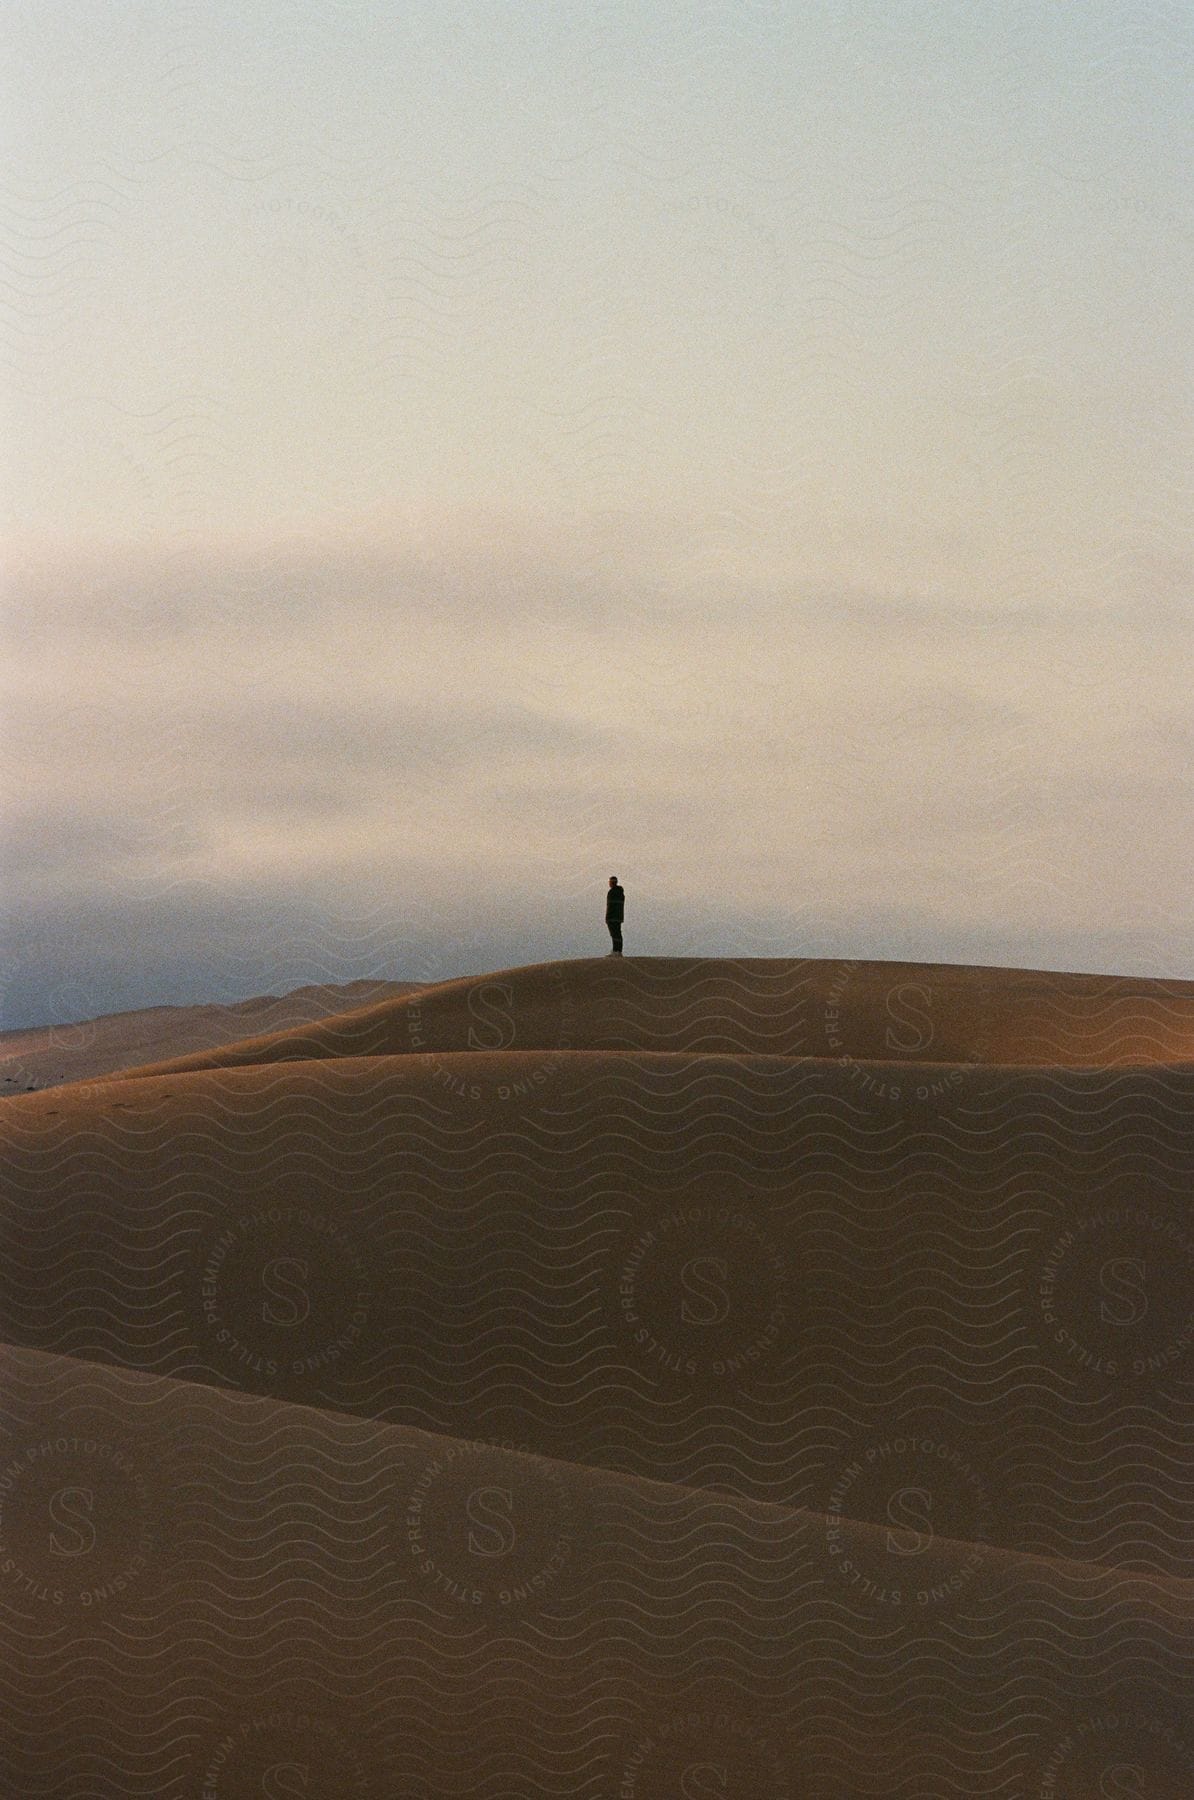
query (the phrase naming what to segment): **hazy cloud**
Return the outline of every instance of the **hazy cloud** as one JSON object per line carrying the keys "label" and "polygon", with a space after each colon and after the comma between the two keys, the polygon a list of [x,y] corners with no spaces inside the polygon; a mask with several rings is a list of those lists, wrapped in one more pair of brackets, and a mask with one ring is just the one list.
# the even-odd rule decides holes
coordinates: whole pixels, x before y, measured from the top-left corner
{"label": "hazy cloud", "polygon": [[[46,1018],[62,982],[92,981],[96,1008],[134,1003],[95,972],[137,944],[137,1003],[204,992],[204,975],[229,998],[238,980],[265,987],[271,945],[282,941],[260,911],[306,919],[294,980],[417,975],[401,955],[492,954],[526,934],[526,958],[548,945],[586,947],[592,887],[615,867],[631,885],[643,947],[674,948],[688,930],[714,949],[736,938],[787,942],[816,907],[823,942],[848,954],[865,927],[872,953],[914,954],[908,920],[921,919],[921,957],[948,940],[966,950],[1054,941],[1063,960],[1089,965],[1108,931],[1150,970],[1181,972],[1187,923],[1175,843],[1190,749],[1176,637],[1133,629],[1126,615],[1065,618],[1045,613],[991,650],[989,628],[945,605],[857,593],[790,604],[757,582],[679,630],[683,583],[669,594],[665,555],[643,589],[664,600],[607,631],[617,603],[595,611],[571,594],[550,631],[536,627],[536,605],[562,581],[554,553],[538,571],[529,600],[512,577],[514,528],[488,568],[470,539],[457,567],[450,623],[400,631],[377,595],[398,565],[328,550],[270,589],[268,551],[221,571],[210,559],[186,582],[166,558],[160,610],[146,552],[130,560],[151,615],[166,618],[187,594],[187,635],[132,632],[121,655],[99,654],[103,622],[76,593],[83,629],[74,634],[16,590],[8,616],[6,926],[23,974],[8,996],[10,1026]],[[243,613],[233,640],[218,617],[205,631],[196,597],[211,578],[267,596],[264,614]],[[384,956],[332,923],[364,896],[383,920]],[[519,551],[524,563],[544,544],[533,533]]]}

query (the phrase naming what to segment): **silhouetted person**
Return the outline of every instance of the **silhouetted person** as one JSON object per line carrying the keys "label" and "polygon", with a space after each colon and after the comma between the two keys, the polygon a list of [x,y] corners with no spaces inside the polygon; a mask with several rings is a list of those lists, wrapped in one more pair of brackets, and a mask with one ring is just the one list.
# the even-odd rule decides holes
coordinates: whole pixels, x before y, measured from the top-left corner
{"label": "silhouetted person", "polygon": [[610,954],[621,955],[623,951],[622,924],[624,915],[625,899],[624,891],[616,875],[610,875],[606,906],[606,923],[610,933],[613,947]]}

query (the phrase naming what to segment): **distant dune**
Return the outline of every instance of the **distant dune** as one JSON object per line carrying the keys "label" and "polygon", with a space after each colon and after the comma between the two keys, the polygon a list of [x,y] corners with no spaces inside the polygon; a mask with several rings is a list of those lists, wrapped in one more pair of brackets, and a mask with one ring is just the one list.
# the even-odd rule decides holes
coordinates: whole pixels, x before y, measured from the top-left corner
{"label": "distant dune", "polygon": [[187,1006],[162,1006],[107,1015],[83,1021],[0,1033],[0,1098],[7,1092],[36,1090],[103,1075],[139,1063],[209,1050],[241,1036],[294,1028],[329,1014],[414,991],[420,984],[361,980],[342,985],[308,985],[281,996],[261,996],[238,1002]]}
{"label": "distant dune", "polygon": [[602,958],[499,971],[314,1017],[38,1095],[2,1107],[5,1257],[0,1265],[8,1429],[0,1471],[0,1565],[15,1733],[3,1755],[12,1792],[154,1796],[343,1795],[673,1797],[1189,1796],[1194,1764],[1186,1685],[1194,1635],[1190,1451],[1194,1436],[1194,984],[873,962]]}

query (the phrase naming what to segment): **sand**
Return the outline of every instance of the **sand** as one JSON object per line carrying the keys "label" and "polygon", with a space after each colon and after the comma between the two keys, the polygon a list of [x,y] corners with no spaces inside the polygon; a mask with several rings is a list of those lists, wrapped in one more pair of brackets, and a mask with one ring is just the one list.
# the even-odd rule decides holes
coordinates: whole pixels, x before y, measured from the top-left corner
{"label": "sand", "polygon": [[1194,984],[915,965],[625,958],[533,966],[458,982],[5,1105],[3,1302],[8,1426],[0,1472],[0,1566],[13,1729],[4,1743],[3,1791],[172,1796],[269,1794],[699,1796],[1182,1795],[1194,1792],[1188,1670],[1194,1634],[1190,1453],[1194,1429]]}
{"label": "sand", "polygon": [[293,1027],[373,1001],[414,991],[420,984],[359,980],[344,985],[305,985],[282,996],[266,995],[237,1002],[153,1007],[107,1015],[63,1025],[41,1026],[0,1034],[0,1098],[22,1091],[35,1091],[106,1074],[131,1066],[213,1048],[238,1038]]}

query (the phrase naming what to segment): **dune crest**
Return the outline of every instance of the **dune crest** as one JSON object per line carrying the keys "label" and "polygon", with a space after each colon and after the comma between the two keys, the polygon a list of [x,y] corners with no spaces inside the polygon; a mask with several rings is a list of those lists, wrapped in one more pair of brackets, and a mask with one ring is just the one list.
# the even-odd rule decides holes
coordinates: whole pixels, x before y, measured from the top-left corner
{"label": "dune crest", "polygon": [[774,1054],[832,1060],[1087,1067],[1194,1061],[1194,983],[912,963],[647,957],[546,963],[466,977],[348,1011],[304,1027],[262,1034],[207,1051],[122,1071],[127,1076],[312,1058],[463,1051],[640,1050]]}
{"label": "dune crest", "polygon": [[343,985],[317,984],[300,987],[283,995],[259,996],[236,1002],[196,1005],[166,1005],[105,1015],[69,1023],[0,1033],[0,1092],[36,1090],[105,1075],[125,1067],[211,1049],[249,1032],[258,1035],[301,1026],[318,1018],[415,990],[419,984],[360,979]]}

